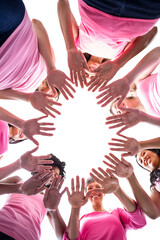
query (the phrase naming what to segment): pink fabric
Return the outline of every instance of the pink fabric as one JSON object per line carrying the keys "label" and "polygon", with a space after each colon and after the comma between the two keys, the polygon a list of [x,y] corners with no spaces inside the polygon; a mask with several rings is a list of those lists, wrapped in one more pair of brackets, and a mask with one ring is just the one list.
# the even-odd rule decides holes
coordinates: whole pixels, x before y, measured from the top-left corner
{"label": "pink fabric", "polygon": [[137,94],[145,109],[148,114],[158,117],[160,117],[160,71],[159,73],[153,74],[146,78],[139,81],[137,85]]}
{"label": "pink fabric", "polygon": [[43,195],[41,194],[36,195],[28,196],[21,194],[11,194],[9,197],[8,201],[5,205],[0,211],[0,232],[2,232],[8,235],[17,240],[39,240],[41,232],[40,225],[46,213],[46,210],[43,203]]}
{"label": "pink fabric", "polygon": [[1,155],[7,151],[8,149],[9,133],[9,128],[7,122],[1,121],[0,119],[0,155]]}
{"label": "pink fabric", "polygon": [[[141,228],[146,225],[146,222],[144,214],[143,214],[138,206],[135,212],[131,213],[128,212],[122,209],[116,209],[110,213],[106,211],[107,212],[94,212],[84,215],[80,220],[80,232],[79,237],[76,239],[79,240],[126,240],[126,231],[129,229],[136,229]],[[63,240],[68,240],[67,234],[65,233],[63,237]]]}
{"label": "pink fabric", "polygon": [[0,49],[1,70],[0,73],[0,90],[3,90],[9,88],[20,91],[25,92],[33,92],[41,83],[45,79],[46,75],[47,77],[45,64],[41,56],[38,51],[38,45],[36,36],[33,30],[31,22],[26,11],[25,12],[24,18],[21,23],[5,42]]}
{"label": "pink fabric", "polygon": [[123,50],[127,43],[134,39],[138,36],[141,36],[148,32],[154,26],[158,19],[149,20],[143,19],[138,19],[118,17],[107,14],[99,10],[89,6],[82,0],[78,0],[79,4],[79,10],[81,18],[81,21],[79,29],[79,35],[75,42],[77,47],[81,49],[84,52],[90,53],[91,55],[113,59],[117,57]]}

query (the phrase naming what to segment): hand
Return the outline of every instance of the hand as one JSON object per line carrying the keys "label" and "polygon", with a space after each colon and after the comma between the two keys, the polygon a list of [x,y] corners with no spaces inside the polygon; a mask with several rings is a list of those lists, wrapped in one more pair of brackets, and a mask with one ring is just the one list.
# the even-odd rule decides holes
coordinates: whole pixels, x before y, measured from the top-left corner
{"label": "hand", "polygon": [[71,92],[70,90],[73,90],[71,91],[75,92],[75,89],[70,85],[72,84],[69,84],[67,80],[71,81],[70,78],[68,78],[66,74],[63,72],[59,70],[54,69],[49,72],[47,77],[47,81],[53,92],[55,92],[55,87],[59,89],[59,90],[65,98],[66,99],[68,100],[69,99],[68,96],[72,97],[72,98],[74,97]]}
{"label": "hand", "polygon": [[121,108],[119,109],[124,109],[122,110],[126,112],[124,113],[108,117],[105,119],[107,120],[105,124],[114,124],[110,127],[109,127],[110,129],[119,127],[123,127],[116,133],[118,134],[127,129],[135,125],[141,121],[141,111],[137,110],[138,109],[126,108]]}
{"label": "hand", "polygon": [[80,190],[80,185],[79,176],[76,176],[76,188],[75,186],[73,177],[71,180],[71,187],[72,193],[70,194],[69,190],[67,187],[67,192],[69,203],[71,204],[72,208],[79,208],[84,205],[85,205],[88,200],[89,197],[92,191],[88,191],[85,197],[84,193],[85,187],[85,181],[83,177],[81,180],[81,188]]}
{"label": "hand", "polygon": [[118,147],[116,148],[110,148],[110,150],[115,151],[123,151],[128,153],[123,153],[122,155],[123,157],[128,156],[133,156],[137,154],[139,152],[140,148],[140,144],[136,139],[127,137],[121,134],[118,135],[120,136],[126,139],[127,140],[125,140],[114,138],[110,139],[115,142],[111,142],[107,144],[109,145]]}
{"label": "hand", "polygon": [[45,188],[46,190],[45,183],[52,177],[53,173],[52,171],[46,171],[44,172],[40,172],[30,178],[21,185],[21,189],[22,193],[26,194],[27,195],[34,195],[44,190]]}
{"label": "hand", "polygon": [[55,118],[55,115],[51,112],[54,112],[60,115],[60,114],[61,113],[51,106],[52,105],[62,106],[61,105],[61,104],[57,102],[52,100],[51,97],[53,97],[52,95],[37,91],[33,92],[35,93],[32,93],[29,100],[32,106],[39,111],[47,115],[49,115],[54,118]]}
{"label": "hand", "polygon": [[66,190],[66,187],[60,194],[60,190],[63,184],[64,180],[65,179],[61,179],[61,176],[54,178],[52,183],[49,189],[46,189],[43,201],[44,202],[44,206],[48,209],[52,210],[56,210],[57,209],[60,202],[62,196]]}
{"label": "hand", "polygon": [[85,69],[87,69],[89,71],[85,58],[82,53],[83,52],[76,50],[78,49],[73,48],[69,50],[68,51],[68,65],[70,70],[70,74],[72,82],[77,86],[78,86],[78,79],[81,87],[82,89],[87,83],[85,75]]}
{"label": "hand", "polygon": [[51,136],[53,136],[53,134],[45,132],[48,131],[55,130],[55,128],[47,127],[49,124],[49,126],[53,126],[55,124],[47,122],[38,123],[38,121],[42,119],[47,117],[48,116],[44,116],[42,117],[41,117],[33,119],[28,120],[23,122],[21,127],[22,131],[26,137],[32,141],[37,145],[39,145],[38,141],[32,136],[36,135]]}
{"label": "hand", "polygon": [[107,160],[109,160],[112,164],[107,163],[109,162],[103,161],[107,166],[109,166],[111,168],[110,171],[115,174],[119,177],[126,178],[130,177],[133,172],[133,168],[131,164],[128,162],[127,162],[122,156],[121,161],[114,155],[110,153],[109,155],[111,156],[105,156]]}
{"label": "hand", "polygon": [[116,62],[112,61],[109,60],[107,61],[99,66],[99,67],[92,71],[92,72],[96,73],[95,77],[91,78],[93,79],[86,85],[91,86],[87,89],[89,90],[92,90],[93,92],[98,88],[101,86],[100,90],[101,89],[103,89],[107,84],[114,76],[120,68]]}
{"label": "hand", "polygon": [[53,160],[48,160],[52,157],[50,155],[40,156],[32,156],[32,152],[33,153],[38,149],[36,148],[32,150],[27,152],[20,157],[20,166],[28,171],[33,172],[38,172],[46,170],[51,170],[52,168],[52,166],[46,166],[43,164],[52,164],[53,162]]}
{"label": "hand", "polygon": [[129,83],[127,79],[123,78],[124,79],[120,79],[106,86],[105,88],[99,90],[104,92],[97,96],[97,99],[101,98],[101,100],[96,103],[99,104],[103,104],[100,106],[104,107],[105,106],[114,100],[115,98],[120,97],[120,98],[118,102],[118,106],[120,105],[126,96],[130,89],[130,87]]}
{"label": "hand", "polygon": [[92,167],[92,172],[90,174],[91,177],[104,188],[100,189],[94,189],[94,192],[101,192],[106,194],[108,193],[112,193],[116,192],[119,188],[119,182],[117,178],[113,175],[111,170],[108,169],[105,171],[101,168],[99,166],[98,170],[102,173],[100,173],[96,170],[93,168]]}

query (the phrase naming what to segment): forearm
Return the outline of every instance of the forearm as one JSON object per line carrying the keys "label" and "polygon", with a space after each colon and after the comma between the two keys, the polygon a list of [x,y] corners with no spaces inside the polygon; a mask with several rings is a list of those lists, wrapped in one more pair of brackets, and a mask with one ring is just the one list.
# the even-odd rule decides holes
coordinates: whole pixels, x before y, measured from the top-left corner
{"label": "forearm", "polygon": [[160,118],[153,116],[141,111],[140,114],[140,116],[141,122],[145,122],[155,125],[160,126]]}
{"label": "forearm", "polygon": [[59,0],[58,3],[57,8],[58,6],[58,15],[62,32],[65,42],[67,51],[68,50],[74,48],[76,48],[74,41],[73,29],[72,22],[72,16],[69,3],[68,0]]}
{"label": "forearm", "polygon": [[71,211],[71,215],[69,221],[69,223],[67,229],[68,238],[71,240],[74,240],[78,238],[79,234],[79,220],[80,208],[72,208]]}
{"label": "forearm", "polygon": [[131,59],[139,53],[144,49],[147,47],[147,46],[151,41],[156,34],[157,33],[157,29],[158,28],[154,27],[146,34],[142,36],[137,37],[129,46],[115,61],[120,67],[122,67]]}
{"label": "forearm", "polygon": [[32,93],[26,93],[15,90],[9,89],[5,89],[7,90],[0,90],[0,99],[16,100],[30,101],[29,100],[29,99]]}
{"label": "forearm", "polygon": [[65,231],[66,227],[66,225],[58,209],[55,211],[49,211],[47,214],[50,222],[55,232],[57,239],[60,240],[63,238],[63,235]]}
{"label": "forearm", "polygon": [[5,194],[15,193],[19,193],[19,189],[21,185],[22,184],[14,184],[0,183],[0,195]]}
{"label": "forearm", "polygon": [[55,56],[51,45],[49,39],[47,32],[43,25],[39,20],[33,19],[32,22],[33,27],[37,37],[38,41],[38,46],[39,52],[43,58],[45,62],[47,69],[47,71],[51,71],[50,70],[55,68]]}
{"label": "forearm", "polygon": [[143,189],[140,185],[134,173],[128,178],[128,180],[133,192],[138,204],[144,213],[149,217],[153,219],[158,217],[159,216],[159,212],[156,206],[153,202],[151,198],[148,195]]}
{"label": "forearm", "polygon": [[6,110],[0,107],[0,119],[9,123],[13,125],[19,127],[17,128],[22,128],[23,124],[24,124],[24,120],[19,118]]}
{"label": "forearm", "polygon": [[114,193],[115,195],[120,201],[123,205],[124,208],[129,212],[134,212],[136,209],[136,205],[133,199],[132,199],[120,188]]}
{"label": "forearm", "polygon": [[11,163],[11,164],[4,167],[0,168],[0,179],[2,179],[8,176],[14,172],[20,169],[21,168],[20,165],[20,160],[18,160],[13,163]]}
{"label": "forearm", "polygon": [[151,74],[160,62],[160,47],[156,47],[158,48],[155,48],[142,58],[142,60],[135,66],[133,70],[128,73],[125,77],[127,78],[130,83],[139,81],[140,80],[147,77],[147,76]]}
{"label": "forearm", "polygon": [[144,141],[139,141],[140,146],[140,150],[151,148],[160,148],[160,137],[159,137],[157,138],[156,138]]}

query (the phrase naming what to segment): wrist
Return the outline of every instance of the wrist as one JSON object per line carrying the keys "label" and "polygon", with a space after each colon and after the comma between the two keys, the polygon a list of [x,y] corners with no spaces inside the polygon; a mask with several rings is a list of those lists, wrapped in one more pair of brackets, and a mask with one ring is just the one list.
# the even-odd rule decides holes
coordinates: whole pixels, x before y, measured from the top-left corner
{"label": "wrist", "polygon": [[128,181],[132,181],[132,180],[135,176],[133,171],[132,173],[128,178],[127,176]]}
{"label": "wrist", "polygon": [[52,68],[47,68],[47,75],[48,75],[52,72],[56,70],[57,70],[55,66],[50,67]]}
{"label": "wrist", "polygon": [[16,162],[16,170],[17,170],[21,169],[21,162],[19,158]]}

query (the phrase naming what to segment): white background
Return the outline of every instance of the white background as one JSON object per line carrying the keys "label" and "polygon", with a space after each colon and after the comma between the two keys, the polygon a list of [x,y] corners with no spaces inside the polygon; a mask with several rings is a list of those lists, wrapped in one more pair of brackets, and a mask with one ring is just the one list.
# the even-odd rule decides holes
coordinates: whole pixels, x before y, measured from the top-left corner
{"label": "white background", "polygon": [[[99,166],[106,167],[102,162],[105,154],[109,153],[109,148],[107,144],[111,138],[115,136],[117,130],[109,130],[105,123],[105,118],[110,115],[108,111],[109,107],[103,108],[96,104],[96,97],[98,93],[88,92],[86,88],[82,89],[76,87],[76,93],[74,99],[66,101],[62,95],[59,100],[63,105],[57,108],[61,111],[61,115],[54,119],[50,118],[46,119],[55,123],[56,130],[53,137],[44,137],[36,136],[40,143],[40,147],[35,155],[39,155],[52,153],[62,160],[66,162],[66,175],[65,186],[70,186],[70,179],[78,175],[87,178],[92,167],[98,168]],[[61,32],[57,15],[57,1],[53,0],[35,0],[29,1],[25,0],[24,2],[31,18],[40,19],[46,28],[50,38],[51,44],[54,50],[56,58],[56,67],[62,70],[69,75],[65,45]],[[16,115],[24,119],[28,119],[41,116],[39,112],[32,108],[30,104],[25,102],[3,100],[1,105]],[[138,140],[149,139],[155,137],[159,137],[160,129],[148,124],[141,123],[136,126],[124,132],[128,136],[134,137]],[[9,150],[4,156],[0,164],[1,167],[16,160],[25,152],[34,148],[34,144],[28,140],[18,144],[9,146]],[[143,238],[147,240],[158,234],[158,226],[160,226],[160,220],[151,220],[147,218],[147,226],[140,230],[127,232],[128,240],[139,239]],[[160,37],[158,32],[158,35],[146,49],[123,67],[113,79],[117,79],[125,75],[125,73],[132,69],[144,55],[156,46],[158,46]],[[150,194],[149,173],[137,166],[134,156],[126,159],[133,164],[136,175],[141,184],[148,194]],[[42,224],[42,231],[41,240],[56,239],[54,232],[49,223],[46,216]],[[60,205],[60,211],[67,224],[70,212],[70,207],[67,199],[67,195],[65,192]],[[114,195],[105,195],[104,202],[105,209],[121,207],[121,205]],[[119,179],[121,186],[129,195],[133,197],[133,195],[126,179]],[[70,1],[72,10],[78,22],[80,21],[76,0]],[[20,170],[15,173],[23,178],[24,180],[31,176],[26,170]],[[91,211],[89,202],[81,209],[81,214]],[[1,197],[1,207],[5,201],[6,196]]]}

